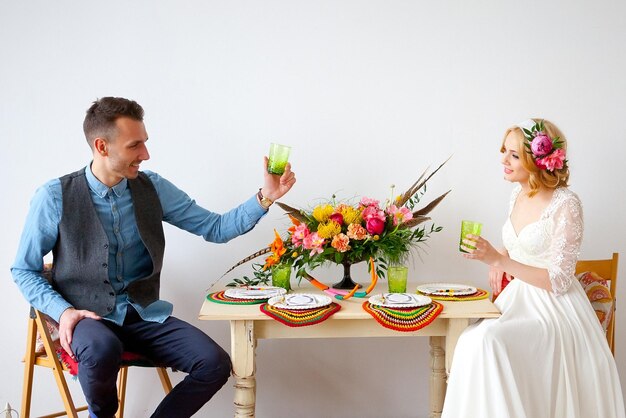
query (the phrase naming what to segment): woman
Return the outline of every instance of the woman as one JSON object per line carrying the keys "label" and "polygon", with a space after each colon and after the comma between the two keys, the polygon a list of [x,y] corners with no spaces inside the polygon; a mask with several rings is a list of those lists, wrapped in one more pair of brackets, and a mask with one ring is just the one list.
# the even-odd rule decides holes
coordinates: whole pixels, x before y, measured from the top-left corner
{"label": "woman", "polygon": [[505,180],[519,184],[512,191],[508,218],[503,228],[503,240],[506,250],[498,251],[484,238],[473,235],[464,240],[465,257],[484,262],[490,266],[489,280],[495,294],[502,292],[495,303],[502,313],[500,318],[482,321],[468,328],[461,336],[455,350],[443,413],[443,418],[518,418],[577,418],[598,417],[625,418],[624,403],[615,363],[596,315],[574,273],[583,233],[582,207],[577,195],[566,188],[569,175],[565,139],[554,125],[547,121],[528,120],[507,130],[501,149]]}

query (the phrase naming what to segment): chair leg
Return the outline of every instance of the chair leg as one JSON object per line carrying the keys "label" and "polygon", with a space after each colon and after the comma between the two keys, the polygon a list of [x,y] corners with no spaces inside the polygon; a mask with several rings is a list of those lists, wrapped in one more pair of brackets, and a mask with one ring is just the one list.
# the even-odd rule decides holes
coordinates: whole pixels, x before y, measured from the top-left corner
{"label": "chair leg", "polygon": [[167,372],[167,369],[164,367],[157,367],[157,372],[163,388],[166,395],[172,390],[172,386],[171,381]]}
{"label": "chair leg", "polygon": [[35,353],[36,330],[35,321],[32,317],[28,320],[27,343],[26,352],[24,360],[24,374],[21,409],[23,418],[30,418],[30,410],[32,395],[33,377],[34,373]]}
{"label": "chair leg", "polygon": [[124,414],[125,398],[127,382],[128,374],[128,366],[122,366],[119,371],[118,384],[118,410],[114,418],[123,418]]}
{"label": "chair leg", "polygon": [[68,418],[78,418],[77,411],[72,399],[64,374],[63,368],[56,354],[49,331],[42,318],[39,312],[37,312],[35,320],[37,328],[42,336],[42,338],[49,363],[49,367],[51,368],[61,396]]}

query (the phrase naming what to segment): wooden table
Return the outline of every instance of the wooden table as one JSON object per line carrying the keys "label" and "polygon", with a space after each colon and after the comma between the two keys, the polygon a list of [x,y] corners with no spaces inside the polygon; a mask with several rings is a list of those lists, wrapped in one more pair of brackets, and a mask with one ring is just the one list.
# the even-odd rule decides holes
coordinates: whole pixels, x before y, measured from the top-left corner
{"label": "wooden table", "polygon": [[[255,350],[258,339],[295,338],[364,337],[393,336],[391,337],[430,336],[431,375],[430,384],[430,417],[439,417],[441,413],[446,389],[446,380],[450,367],[455,346],[460,335],[472,319],[494,318],[500,315],[496,307],[487,299],[474,301],[458,302],[442,302],[445,308],[433,323],[415,332],[398,332],[383,327],[369,314],[362,309],[363,299],[353,298],[346,301],[334,300],[341,305],[341,309],[327,320],[315,325],[295,328],[287,326],[262,313],[257,305],[232,305],[213,303],[205,299],[199,314],[199,320],[229,320],[231,329],[231,356],[235,381],[235,390],[234,401],[236,418],[255,417],[256,386],[255,369]],[[295,289],[297,293],[323,293],[311,287],[303,286]],[[386,283],[377,286],[371,294],[386,292]],[[416,286],[409,284],[408,289]]]}

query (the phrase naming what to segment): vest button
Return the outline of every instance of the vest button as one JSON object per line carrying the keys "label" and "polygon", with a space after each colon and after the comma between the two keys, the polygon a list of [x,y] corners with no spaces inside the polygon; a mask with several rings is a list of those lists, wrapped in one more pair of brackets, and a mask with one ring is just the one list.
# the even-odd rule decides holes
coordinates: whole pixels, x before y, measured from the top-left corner
{"label": "vest button", "polygon": [[113,292],[109,292],[110,297],[111,296],[115,296],[115,293]]}
{"label": "vest button", "polygon": [[106,249],[108,249],[109,245],[108,244],[104,244],[103,248],[104,247]]}
{"label": "vest button", "polygon": [[110,305],[108,308],[107,306],[107,310],[108,312],[112,312],[113,309]]}
{"label": "vest button", "polygon": [[103,280],[104,284],[110,284],[109,280],[104,280],[104,282]]}
{"label": "vest button", "polygon": [[107,268],[108,264],[107,266],[107,263],[103,263],[102,266],[102,267]]}

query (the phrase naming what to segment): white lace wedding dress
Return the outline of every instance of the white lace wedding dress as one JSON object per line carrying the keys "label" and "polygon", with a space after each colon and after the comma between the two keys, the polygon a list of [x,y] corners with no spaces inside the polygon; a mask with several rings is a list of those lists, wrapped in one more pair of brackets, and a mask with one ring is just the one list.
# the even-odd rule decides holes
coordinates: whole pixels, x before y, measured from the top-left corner
{"label": "white lace wedding dress", "polygon": [[[559,188],[537,222],[531,223],[516,234],[509,217],[503,228],[503,241],[511,258],[525,264],[548,269],[553,291],[542,290],[519,279],[512,280],[495,302],[503,315],[496,319],[483,320],[469,327],[461,336],[455,350],[442,418],[625,418],[624,402],[616,366],[602,329],[584,291],[573,274],[583,233],[582,209],[578,197],[567,188]],[[512,193],[509,216],[521,188],[518,186]]]}

